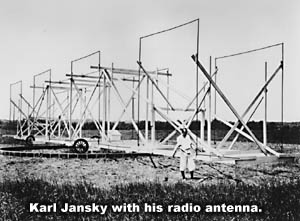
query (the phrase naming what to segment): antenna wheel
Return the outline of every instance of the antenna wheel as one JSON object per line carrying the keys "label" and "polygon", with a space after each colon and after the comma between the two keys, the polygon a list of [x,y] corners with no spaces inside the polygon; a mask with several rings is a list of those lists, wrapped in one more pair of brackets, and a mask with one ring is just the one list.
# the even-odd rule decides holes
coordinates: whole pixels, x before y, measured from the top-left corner
{"label": "antenna wheel", "polygon": [[89,143],[84,139],[80,138],[81,139],[78,139],[74,142],[73,147],[77,153],[86,153],[88,151],[89,147]]}

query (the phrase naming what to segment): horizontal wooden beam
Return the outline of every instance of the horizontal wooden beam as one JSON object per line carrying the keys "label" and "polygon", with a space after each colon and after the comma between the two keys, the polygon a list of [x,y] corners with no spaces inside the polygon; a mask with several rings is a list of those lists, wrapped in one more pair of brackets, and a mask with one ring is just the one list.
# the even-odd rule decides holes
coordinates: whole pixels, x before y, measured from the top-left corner
{"label": "horizontal wooden beam", "polygon": [[235,164],[240,165],[252,165],[265,163],[272,164],[289,163],[294,163],[295,157],[291,156],[278,157],[274,156],[259,156],[257,157],[247,157],[236,160],[235,159]]}
{"label": "horizontal wooden beam", "polygon": [[96,79],[99,79],[99,76],[84,75],[74,74],[66,74],[67,77],[80,78]]}
{"label": "horizontal wooden beam", "polygon": [[139,80],[135,79],[122,78],[121,80],[124,81],[137,82],[139,82]]}
{"label": "horizontal wooden beam", "polygon": [[[72,77],[77,79],[76,80],[76,81],[89,82],[94,83],[92,82],[96,83],[98,81],[99,77],[95,76],[83,75],[74,75],[73,73]],[[133,82],[138,82],[138,80],[137,79],[123,78],[113,78],[114,81],[118,81],[119,80]],[[96,80],[91,80],[83,79],[84,78],[94,79]],[[66,74],[66,76],[71,77],[71,74]]]}
{"label": "horizontal wooden beam", "polygon": [[[101,67],[99,69],[99,66],[90,66],[90,68],[94,69],[98,69],[103,70],[105,69],[113,72],[113,74],[117,74],[132,75],[137,76],[139,75],[139,71],[138,70],[130,69],[117,68]],[[147,71],[148,74],[156,75],[171,76],[172,76],[172,74],[167,72],[167,73],[165,72]],[[140,74],[143,75],[145,74],[141,71]]]}
{"label": "horizontal wooden beam", "polygon": [[[162,107],[158,107],[162,110],[175,111],[180,111],[184,112],[195,111],[195,109],[190,109],[192,108],[187,109],[183,108],[174,108],[174,110],[170,108]],[[202,111],[202,110],[203,109],[199,110]]]}
{"label": "horizontal wooden beam", "polygon": [[[54,81],[45,81],[46,83],[53,84],[59,84],[66,85],[70,85],[70,82]],[[77,84],[75,85],[81,86],[94,87],[95,85],[96,84],[91,84],[85,83],[75,82],[75,81],[73,82]],[[96,85],[99,86],[99,84]],[[101,83],[100,86],[102,86]]]}

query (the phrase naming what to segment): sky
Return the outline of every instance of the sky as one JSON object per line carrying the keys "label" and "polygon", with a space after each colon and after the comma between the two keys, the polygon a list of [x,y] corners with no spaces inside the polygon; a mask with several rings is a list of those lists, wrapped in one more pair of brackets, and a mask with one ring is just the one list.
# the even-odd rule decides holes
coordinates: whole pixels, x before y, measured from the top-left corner
{"label": "sky", "polygon": [[[101,65],[110,66],[112,62],[117,67],[138,69],[137,65],[140,37],[196,19],[200,18],[199,49],[200,60],[209,71],[209,56],[216,57],[253,49],[284,42],[284,121],[300,121],[300,98],[298,100],[300,76],[298,72],[298,62],[300,55],[300,2],[296,0],[285,1],[275,0],[253,0],[249,1],[229,0],[225,1],[209,0],[165,0],[161,1],[147,0],[108,1],[96,0],[66,0],[62,1],[54,0],[49,1],[43,0],[6,1],[0,0],[0,25],[1,29],[0,42],[0,98],[2,105],[0,111],[0,119],[9,119],[9,98],[10,84],[22,80],[23,84],[23,94],[28,100],[32,101],[32,83],[34,75],[51,68],[53,77],[58,80],[66,78],[65,74],[70,73],[70,61],[98,50],[101,50]],[[153,70],[160,68],[168,67],[173,74],[171,82],[173,86],[190,97],[195,93],[195,65],[189,56],[196,52],[197,25],[193,23],[180,29],[147,39],[142,40],[142,61],[146,68]],[[268,62],[269,77],[281,62],[281,48],[277,47],[263,52],[223,60],[218,62],[220,74],[217,83],[240,113],[244,111],[264,82],[264,62]],[[268,103],[268,117],[270,121],[280,121],[280,72],[269,89]],[[217,103],[217,114],[229,120],[235,119],[219,97]],[[174,95],[170,95],[170,100],[179,106],[181,102]],[[260,120],[264,114],[261,107],[254,119]],[[203,74],[200,78],[200,85],[203,78]],[[14,92],[19,88],[15,87]]]}

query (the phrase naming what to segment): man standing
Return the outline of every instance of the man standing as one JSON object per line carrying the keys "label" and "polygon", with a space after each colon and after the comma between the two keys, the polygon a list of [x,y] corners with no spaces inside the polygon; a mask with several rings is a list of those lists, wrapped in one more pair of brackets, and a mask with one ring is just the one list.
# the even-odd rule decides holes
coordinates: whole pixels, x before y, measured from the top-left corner
{"label": "man standing", "polygon": [[177,139],[177,143],[175,147],[174,146],[173,157],[174,157],[178,149],[180,149],[180,169],[182,176],[183,179],[187,179],[185,177],[185,171],[187,167],[189,171],[191,176],[191,178],[192,180],[195,168],[195,163],[194,161],[196,153],[195,146],[192,141],[189,135],[187,135],[187,130],[186,128],[182,128],[181,130],[181,134]]}

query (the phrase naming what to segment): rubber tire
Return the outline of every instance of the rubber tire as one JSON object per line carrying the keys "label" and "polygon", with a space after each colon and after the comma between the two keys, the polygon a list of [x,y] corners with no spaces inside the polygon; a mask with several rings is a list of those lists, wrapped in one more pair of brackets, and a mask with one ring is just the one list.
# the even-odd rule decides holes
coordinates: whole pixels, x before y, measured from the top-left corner
{"label": "rubber tire", "polygon": [[27,136],[25,141],[27,145],[32,146],[34,141],[35,141],[35,137],[32,135],[28,135],[30,136]]}
{"label": "rubber tire", "polygon": [[89,147],[89,143],[84,139],[80,138],[81,139],[77,139],[74,143],[73,146],[74,150],[78,153],[86,153],[88,151]]}

